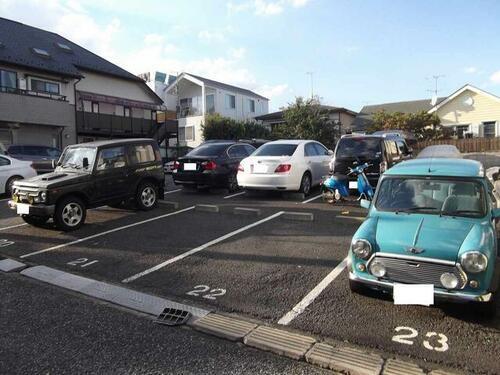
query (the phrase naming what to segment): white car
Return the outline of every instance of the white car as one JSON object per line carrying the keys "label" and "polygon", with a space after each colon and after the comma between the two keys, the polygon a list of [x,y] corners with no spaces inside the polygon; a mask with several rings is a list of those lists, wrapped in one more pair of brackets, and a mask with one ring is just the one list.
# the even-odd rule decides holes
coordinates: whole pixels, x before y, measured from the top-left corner
{"label": "white car", "polygon": [[12,192],[12,186],[13,182],[17,180],[30,178],[36,176],[37,172],[32,167],[32,161],[23,161],[12,158],[5,155],[0,155],[0,194],[6,193],[10,195]]}
{"label": "white car", "polygon": [[313,186],[320,184],[322,177],[329,174],[329,162],[334,153],[318,142],[310,140],[280,140],[267,143],[258,148],[254,153],[240,162],[237,177],[238,185],[244,189],[298,191],[307,195]]}

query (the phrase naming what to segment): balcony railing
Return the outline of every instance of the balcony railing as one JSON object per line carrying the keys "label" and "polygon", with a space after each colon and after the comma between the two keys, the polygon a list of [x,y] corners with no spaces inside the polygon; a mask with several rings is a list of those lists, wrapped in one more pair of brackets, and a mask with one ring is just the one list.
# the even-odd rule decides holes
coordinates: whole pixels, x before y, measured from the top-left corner
{"label": "balcony railing", "polygon": [[128,117],[96,113],[80,111],[77,111],[76,122],[78,133],[83,134],[103,135],[121,137],[151,137],[158,125],[154,120],[139,118]]}
{"label": "balcony railing", "polygon": [[51,93],[34,91],[32,90],[26,90],[22,89],[3,86],[0,86],[0,92],[8,93],[13,94],[29,96],[33,96],[45,98],[49,99],[62,101],[66,101],[66,96]]}

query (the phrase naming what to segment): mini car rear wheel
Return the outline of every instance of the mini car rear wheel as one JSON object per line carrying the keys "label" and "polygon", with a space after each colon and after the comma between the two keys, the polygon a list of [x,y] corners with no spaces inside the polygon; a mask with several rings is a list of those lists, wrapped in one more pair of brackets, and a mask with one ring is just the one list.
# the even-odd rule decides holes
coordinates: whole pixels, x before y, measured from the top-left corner
{"label": "mini car rear wheel", "polygon": [[80,228],[84,224],[86,217],[86,208],[84,202],[79,198],[75,196],[71,196],[64,198],[57,203],[54,214],[54,221],[56,225],[60,230],[67,231],[72,231]]}
{"label": "mini car rear wheel", "polygon": [[300,187],[299,192],[304,194],[304,196],[308,196],[310,192],[311,188],[311,176],[307,171],[303,176],[302,178]]}
{"label": "mini car rear wheel", "polygon": [[147,181],[146,183],[142,183],[139,187],[137,191],[136,200],[137,207],[141,210],[147,211],[153,209],[157,205],[158,199],[158,190],[156,185]]}
{"label": "mini car rear wheel", "polygon": [[47,216],[38,216],[22,215],[22,219],[28,224],[33,226],[38,227],[43,225],[48,221],[49,217]]}

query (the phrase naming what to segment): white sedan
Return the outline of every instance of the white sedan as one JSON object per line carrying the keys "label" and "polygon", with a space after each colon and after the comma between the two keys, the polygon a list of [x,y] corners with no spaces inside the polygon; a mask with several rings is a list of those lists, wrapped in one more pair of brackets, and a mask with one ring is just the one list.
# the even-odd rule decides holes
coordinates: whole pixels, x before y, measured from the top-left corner
{"label": "white sedan", "polygon": [[32,161],[23,161],[12,158],[5,155],[0,155],[0,194],[6,193],[10,195],[12,192],[12,184],[17,180],[30,178],[36,176],[37,172],[32,167]]}
{"label": "white sedan", "polygon": [[329,161],[334,153],[320,143],[312,140],[280,140],[267,143],[258,148],[253,154],[241,161],[238,169],[237,180],[239,186],[246,189],[298,191],[308,195],[312,186],[319,185],[323,176],[328,175],[329,171]]}

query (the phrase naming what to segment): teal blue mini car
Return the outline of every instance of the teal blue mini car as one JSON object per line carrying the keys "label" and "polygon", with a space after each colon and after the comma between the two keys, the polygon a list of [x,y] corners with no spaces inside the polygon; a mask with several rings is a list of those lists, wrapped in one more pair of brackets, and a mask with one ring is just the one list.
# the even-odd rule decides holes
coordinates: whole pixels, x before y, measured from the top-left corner
{"label": "teal blue mini car", "polygon": [[499,282],[500,264],[496,226],[496,219],[500,217],[492,191],[493,187],[485,175],[482,164],[473,160],[458,159],[417,159],[400,163],[385,172],[381,178],[373,201],[362,200],[361,205],[369,210],[367,217],[353,237],[348,255],[349,283],[352,291],[361,292],[368,288],[392,292],[394,284],[434,284],[434,298],[459,302],[480,302],[479,308],[494,313],[496,308],[494,301]]}

